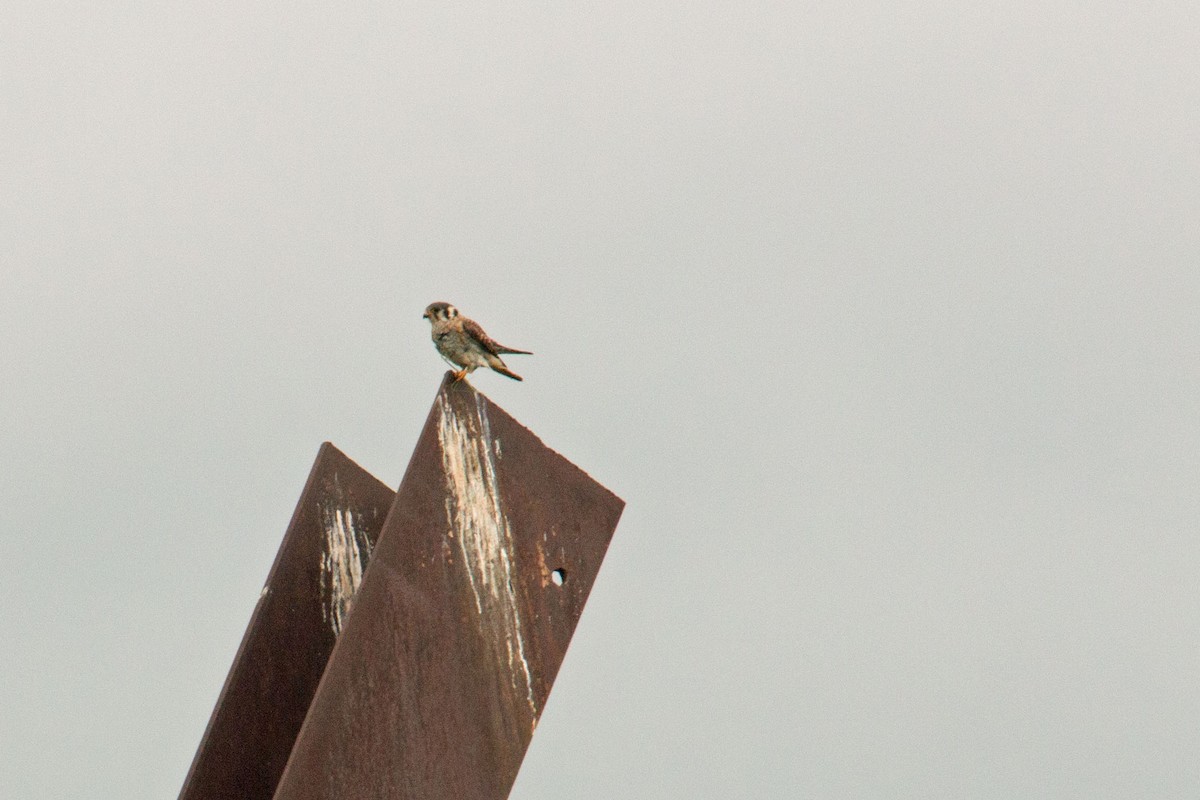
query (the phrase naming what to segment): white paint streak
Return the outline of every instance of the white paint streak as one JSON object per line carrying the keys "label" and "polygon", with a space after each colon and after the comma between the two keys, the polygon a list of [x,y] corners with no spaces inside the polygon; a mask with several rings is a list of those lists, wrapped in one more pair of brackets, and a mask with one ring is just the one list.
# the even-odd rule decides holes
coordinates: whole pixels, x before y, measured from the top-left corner
{"label": "white paint streak", "polygon": [[321,564],[322,615],[335,634],[340,634],[344,620],[349,611],[355,594],[362,580],[364,566],[370,556],[370,542],[366,535],[359,530],[353,511],[330,503],[322,509],[326,540]]}
{"label": "white paint streak", "polygon": [[[446,501],[446,512],[451,525],[449,537],[458,541],[482,628],[491,642],[495,657],[507,662],[514,689],[523,691],[534,721],[539,716],[533,694],[531,671],[526,657],[522,625],[513,582],[512,539],[508,521],[503,512],[495,462],[500,443],[492,438],[488,417],[479,397],[475,398],[475,413],[468,420],[459,417],[444,396],[439,396],[439,434],[444,467],[450,491]],[[518,675],[523,676],[524,687],[517,685]]]}

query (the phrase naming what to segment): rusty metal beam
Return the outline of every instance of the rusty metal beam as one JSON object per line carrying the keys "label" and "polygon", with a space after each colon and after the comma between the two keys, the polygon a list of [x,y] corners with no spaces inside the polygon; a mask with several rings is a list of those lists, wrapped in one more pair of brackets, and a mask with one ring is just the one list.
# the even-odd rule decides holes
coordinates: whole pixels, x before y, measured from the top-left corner
{"label": "rusty metal beam", "polygon": [[320,449],[181,792],[179,800],[268,800],[272,797],[347,613],[353,596],[381,530],[395,493],[327,442]]}
{"label": "rusty metal beam", "polygon": [[625,504],[464,382],[446,381],[439,391],[355,600],[275,794],[275,800],[500,800],[508,794]]}

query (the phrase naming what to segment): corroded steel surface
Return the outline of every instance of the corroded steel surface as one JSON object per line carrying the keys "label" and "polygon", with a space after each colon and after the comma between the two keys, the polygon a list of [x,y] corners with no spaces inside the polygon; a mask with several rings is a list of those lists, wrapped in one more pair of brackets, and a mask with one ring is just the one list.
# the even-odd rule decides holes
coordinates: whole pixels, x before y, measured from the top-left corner
{"label": "corroded steel surface", "polygon": [[500,800],[508,795],[624,505],[622,501],[561,456],[467,384],[446,382],[437,396],[347,621],[275,794],[275,800],[442,800]]}
{"label": "corroded steel surface", "polygon": [[179,800],[268,800],[272,797],[366,565],[395,494],[330,444],[324,443],[319,452],[181,792]]}

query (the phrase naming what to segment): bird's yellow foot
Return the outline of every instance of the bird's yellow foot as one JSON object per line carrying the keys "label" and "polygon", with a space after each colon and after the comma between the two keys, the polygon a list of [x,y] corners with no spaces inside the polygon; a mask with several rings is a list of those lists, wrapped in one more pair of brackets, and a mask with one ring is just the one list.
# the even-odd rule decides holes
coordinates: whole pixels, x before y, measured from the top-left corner
{"label": "bird's yellow foot", "polygon": [[453,378],[453,382],[457,383],[461,381],[465,378],[468,373],[468,370],[464,368],[464,369],[457,371],[452,371]]}

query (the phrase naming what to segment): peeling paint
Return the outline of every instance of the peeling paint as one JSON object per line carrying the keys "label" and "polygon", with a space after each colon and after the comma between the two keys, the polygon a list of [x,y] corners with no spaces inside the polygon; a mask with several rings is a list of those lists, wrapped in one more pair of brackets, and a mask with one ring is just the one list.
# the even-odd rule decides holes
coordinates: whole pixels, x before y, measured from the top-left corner
{"label": "peeling paint", "polygon": [[522,624],[513,581],[512,536],[504,511],[497,478],[495,459],[500,453],[499,441],[493,439],[486,410],[476,394],[474,413],[465,418],[459,416],[444,395],[438,397],[439,416],[438,437],[449,490],[445,503],[450,529],[447,535],[458,542],[479,617],[479,624],[498,662],[505,664],[514,690],[523,694],[535,724],[539,713],[534,696],[532,675],[526,656]]}
{"label": "peeling paint", "polygon": [[335,635],[339,634],[352,604],[354,595],[362,581],[363,571],[370,557],[371,543],[353,510],[334,503],[327,503],[322,508],[323,525],[325,533],[325,546],[321,558],[321,578],[322,616]]}

